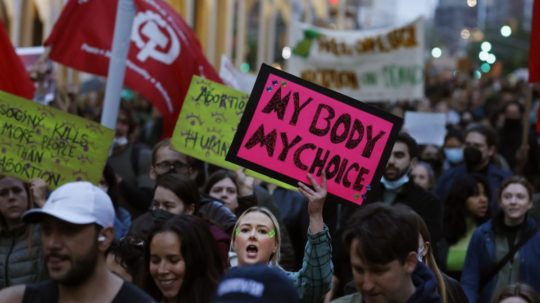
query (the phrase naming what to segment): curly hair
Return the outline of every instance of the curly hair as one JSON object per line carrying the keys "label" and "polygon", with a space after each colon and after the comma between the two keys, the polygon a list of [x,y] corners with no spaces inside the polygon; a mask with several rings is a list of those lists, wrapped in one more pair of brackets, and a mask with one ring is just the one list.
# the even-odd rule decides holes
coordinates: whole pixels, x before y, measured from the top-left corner
{"label": "curly hair", "polygon": [[473,217],[468,210],[466,202],[468,198],[479,195],[479,185],[481,184],[484,188],[484,192],[489,201],[489,193],[486,181],[480,175],[469,175],[467,174],[455,179],[450,189],[449,193],[444,202],[443,230],[444,236],[448,243],[448,245],[452,245],[458,242],[467,233],[466,219],[471,218],[475,220],[478,225],[484,222],[489,218],[489,214],[487,214],[482,218]]}

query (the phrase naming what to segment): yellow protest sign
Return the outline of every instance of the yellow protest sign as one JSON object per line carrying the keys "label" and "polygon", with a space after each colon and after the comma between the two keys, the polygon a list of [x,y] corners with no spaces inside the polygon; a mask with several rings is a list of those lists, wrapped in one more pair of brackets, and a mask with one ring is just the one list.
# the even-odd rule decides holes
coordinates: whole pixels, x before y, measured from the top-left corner
{"label": "yellow protest sign", "polygon": [[114,135],[113,130],[106,128],[95,122],[46,106],[0,91],[0,174],[13,176],[28,181],[36,178],[40,178],[47,182],[52,189],[70,181],[85,180],[97,184],[102,177],[102,173]]}
{"label": "yellow protest sign", "polygon": [[[249,95],[234,89],[205,79],[194,75],[189,88],[171,139],[174,148],[180,152],[203,161],[225,168],[236,171],[241,167],[225,160],[225,159],[248,100]],[[289,189],[295,189],[292,186],[253,171],[249,171],[245,173],[261,180]]]}

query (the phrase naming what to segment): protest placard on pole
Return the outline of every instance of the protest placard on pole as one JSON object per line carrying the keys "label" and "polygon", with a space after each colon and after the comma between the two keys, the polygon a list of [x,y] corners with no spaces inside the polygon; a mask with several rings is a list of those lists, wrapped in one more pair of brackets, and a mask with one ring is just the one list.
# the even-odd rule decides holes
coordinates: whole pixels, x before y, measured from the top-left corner
{"label": "protest placard on pole", "polygon": [[446,122],[447,124],[446,114],[442,113],[419,112],[405,111],[404,124],[403,128],[415,139],[418,144],[433,144],[437,146],[442,146],[444,142],[444,138],[446,134]]}
{"label": "protest placard on pole", "polygon": [[96,184],[100,181],[114,134],[114,131],[89,120],[0,91],[0,174],[9,175],[28,181],[37,178],[43,179],[53,189],[67,182],[85,180]]}
{"label": "protest placard on pole", "polygon": [[[218,83],[200,77],[194,76],[190,85],[173,134],[171,141],[175,150],[190,156],[221,167],[236,171],[241,167],[224,159],[228,151],[249,98],[245,93]],[[285,188],[292,188],[290,185],[251,171],[246,171],[247,174],[267,182],[273,183]]]}
{"label": "protest placard on pole", "polygon": [[400,118],[336,92],[329,90],[266,65],[262,65],[257,80],[226,158],[227,160],[285,182],[295,186],[299,181],[308,183],[307,173],[320,177],[324,169],[328,177],[328,193],[339,199],[361,204],[372,180],[379,180],[402,122]]}

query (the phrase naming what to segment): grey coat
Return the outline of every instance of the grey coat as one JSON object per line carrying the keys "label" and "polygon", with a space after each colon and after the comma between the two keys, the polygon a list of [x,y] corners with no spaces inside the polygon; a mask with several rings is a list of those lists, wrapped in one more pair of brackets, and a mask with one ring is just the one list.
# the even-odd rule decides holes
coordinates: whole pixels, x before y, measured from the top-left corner
{"label": "grey coat", "polygon": [[30,241],[28,240],[25,226],[11,230],[0,230],[0,289],[10,286],[20,284],[32,283],[41,281],[47,278],[46,270],[41,246],[40,230],[38,225],[32,225],[27,228],[31,234]]}

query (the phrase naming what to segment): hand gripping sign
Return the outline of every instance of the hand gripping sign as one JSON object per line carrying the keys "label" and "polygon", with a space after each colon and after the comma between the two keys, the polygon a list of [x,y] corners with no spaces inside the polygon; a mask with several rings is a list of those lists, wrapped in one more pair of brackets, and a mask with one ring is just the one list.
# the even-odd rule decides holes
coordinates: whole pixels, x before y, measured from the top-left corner
{"label": "hand gripping sign", "polygon": [[325,171],[328,181],[328,192],[335,198],[361,204],[372,180],[379,180],[402,122],[402,119],[336,92],[321,87],[266,65],[263,65],[226,158],[227,160],[295,186],[300,181],[308,184],[307,173],[319,176]]}

